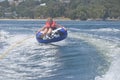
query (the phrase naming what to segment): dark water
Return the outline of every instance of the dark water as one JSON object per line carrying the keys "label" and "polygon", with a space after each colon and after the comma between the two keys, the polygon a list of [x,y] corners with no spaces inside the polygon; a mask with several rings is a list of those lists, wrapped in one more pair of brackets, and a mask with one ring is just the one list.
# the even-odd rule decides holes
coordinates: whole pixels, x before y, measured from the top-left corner
{"label": "dark water", "polygon": [[120,80],[120,76],[117,74],[120,74],[120,59],[119,61],[120,53],[120,22],[118,21],[56,21],[60,24],[66,27],[68,31],[68,37],[64,40],[59,42],[47,44],[40,44],[36,41],[35,37],[35,33],[39,28],[43,26],[45,22],[43,21],[35,20],[31,21],[19,20],[1,20],[0,23],[0,80]]}

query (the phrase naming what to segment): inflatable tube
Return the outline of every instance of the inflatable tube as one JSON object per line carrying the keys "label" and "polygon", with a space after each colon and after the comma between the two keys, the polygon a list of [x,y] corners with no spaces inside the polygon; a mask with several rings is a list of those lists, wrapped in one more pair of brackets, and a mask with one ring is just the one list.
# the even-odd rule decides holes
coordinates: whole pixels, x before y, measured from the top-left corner
{"label": "inflatable tube", "polygon": [[53,30],[51,35],[48,37],[47,35],[42,38],[41,36],[43,35],[42,32],[38,32],[36,35],[36,38],[39,43],[46,43],[57,42],[62,40],[66,38],[67,36],[67,30],[66,30],[63,28],[56,28],[58,29]]}

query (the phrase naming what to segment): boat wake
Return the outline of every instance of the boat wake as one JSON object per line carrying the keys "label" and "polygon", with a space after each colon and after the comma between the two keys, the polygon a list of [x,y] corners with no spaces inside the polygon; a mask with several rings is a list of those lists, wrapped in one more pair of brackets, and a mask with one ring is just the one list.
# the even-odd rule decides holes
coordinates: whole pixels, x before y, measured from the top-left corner
{"label": "boat wake", "polygon": [[[0,79],[8,80],[15,79],[23,80],[32,79],[39,79],[46,77],[46,78],[51,76],[55,76],[55,74],[53,74],[54,71],[61,66],[61,63],[57,62],[57,58],[59,58],[55,55],[58,55],[59,46],[57,46],[53,44],[38,44],[34,36],[35,35],[10,35],[5,31],[3,31],[0,37],[1,41],[0,42],[1,43],[5,43],[9,45],[5,45],[3,44],[4,48],[0,48],[0,62],[1,60],[0,69]],[[65,41],[58,43],[58,45],[65,45]],[[6,35],[8,35],[6,36],[10,38],[6,38],[5,34]],[[35,73],[37,74],[34,74]]]}
{"label": "boat wake", "polygon": [[[61,74],[55,74],[56,71],[57,73],[57,69],[61,69],[61,68],[63,65],[63,63],[59,61],[59,55],[60,51],[59,51],[61,46],[63,47],[67,45],[67,47],[72,47],[68,45],[72,42],[69,41],[69,39],[80,40],[81,40],[93,46],[97,49],[101,56],[102,54],[107,62],[107,63],[105,66],[107,65],[108,67],[104,69],[100,69],[102,65],[98,67],[98,71],[102,74],[95,76],[94,80],[120,80],[120,76],[117,74],[120,74],[120,50],[120,40],[118,37],[114,36],[114,37],[107,34],[105,35],[101,35],[101,33],[108,33],[114,34],[112,33],[119,34],[120,30],[118,29],[108,29],[110,28],[104,29],[99,29],[83,30],[74,28],[70,28],[69,32],[68,33],[68,39],[58,43],[50,44],[38,44],[38,43],[35,38],[34,35],[28,34],[9,34],[9,32],[2,30],[0,32],[0,64],[0,79],[3,80],[12,80],[16,79],[23,80],[33,79],[31,80],[38,79],[45,79]],[[68,79],[72,79],[72,76],[68,76]],[[77,43],[75,41],[72,43],[76,43],[76,44],[79,43],[79,40]],[[69,59],[69,57],[66,58]]]}
{"label": "boat wake", "polygon": [[[104,55],[107,62],[111,64],[109,64],[109,69],[104,70],[103,72],[104,73],[95,77],[95,80],[120,80],[120,76],[117,74],[120,74],[120,66],[119,68],[120,64],[120,58],[119,60],[120,56],[120,40],[118,38],[110,39],[112,38],[108,36],[108,37],[96,35],[97,34],[90,34],[83,31],[84,32],[79,33],[75,32],[77,33],[73,32],[75,33],[71,32],[68,34],[72,35],[70,37],[83,40],[89,44],[94,46],[102,55]],[[98,31],[96,30],[94,31],[99,32],[104,32],[102,31],[106,32],[106,30],[109,31],[114,30],[112,31],[118,33],[119,31],[120,30],[108,29],[110,30],[106,29],[107,30],[103,29],[99,29]],[[75,36],[72,36],[73,35]]]}

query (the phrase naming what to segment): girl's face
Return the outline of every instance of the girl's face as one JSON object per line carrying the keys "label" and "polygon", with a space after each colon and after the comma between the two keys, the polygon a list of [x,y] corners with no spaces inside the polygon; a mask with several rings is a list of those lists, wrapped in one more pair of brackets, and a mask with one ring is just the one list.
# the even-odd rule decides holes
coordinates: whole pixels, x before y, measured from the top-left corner
{"label": "girl's face", "polygon": [[51,24],[52,24],[53,20],[51,19],[46,20]]}

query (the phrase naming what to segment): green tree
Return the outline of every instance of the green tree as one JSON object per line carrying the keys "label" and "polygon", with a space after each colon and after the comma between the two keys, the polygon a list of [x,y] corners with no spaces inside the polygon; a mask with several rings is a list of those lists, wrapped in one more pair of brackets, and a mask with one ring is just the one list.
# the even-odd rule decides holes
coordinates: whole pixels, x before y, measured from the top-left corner
{"label": "green tree", "polygon": [[[63,16],[73,19],[77,19],[86,20],[90,18],[93,19],[99,18],[103,19],[112,18],[119,18],[120,16],[120,0],[70,0],[70,3],[61,3],[60,0],[40,0],[42,1],[38,0],[25,0],[22,2],[17,6],[13,4],[14,5],[9,5],[8,0],[7,0],[0,2],[0,5],[2,9],[1,13],[0,11],[0,16],[4,16],[3,14],[6,12],[12,12],[12,13],[16,12],[18,15],[18,17],[22,17],[35,18],[39,17],[44,18],[51,16],[52,17],[59,17]],[[46,6],[42,6],[39,4],[43,4],[41,3],[46,3]]]}
{"label": "green tree", "polygon": [[10,6],[8,0],[7,0],[0,2],[0,6],[4,7],[5,8],[11,7]]}
{"label": "green tree", "polygon": [[17,6],[16,7],[16,11],[18,15],[18,17],[25,17],[34,18],[35,17],[34,13],[35,14],[34,10],[35,12],[35,7],[41,4],[40,3],[39,1],[29,0],[25,0],[25,1],[21,3]]}
{"label": "green tree", "polygon": [[49,13],[48,15],[48,7],[46,6],[40,6],[36,8],[35,11],[35,17],[39,17],[44,18],[48,17]]}
{"label": "green tree", "polygon": [[83,20],[87,20],[88,18],[88,8],[84,6],[80,7],[78,6],[76,10],[76,14],[77,18]]}
{"label": "green tree", "polygon": [[101,6],[97,5],[94,5],[96,6],[91,6],[89,9],[88,15],[89,13],[89,18],[93,18],[94,19],[98,18],[102,18],[104,13],[104,8],[105,10],[104,6],[99,5]]}

